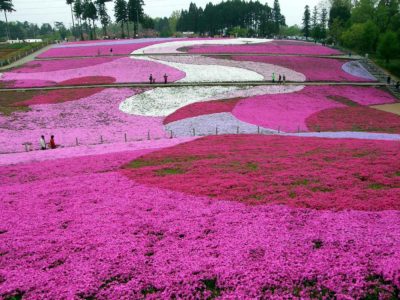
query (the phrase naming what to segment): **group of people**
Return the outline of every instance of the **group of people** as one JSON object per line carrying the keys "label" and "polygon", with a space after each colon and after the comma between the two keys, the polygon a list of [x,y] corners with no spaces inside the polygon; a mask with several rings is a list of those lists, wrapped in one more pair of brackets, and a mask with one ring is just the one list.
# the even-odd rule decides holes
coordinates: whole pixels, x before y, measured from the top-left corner
{"label": "group of people", "polygon": [[[284,75],[280,75],[279,73],[278,79],[278,83],[281,84],[281,83],[285,84],[286,82],[286,76]],[[275,73],[272,73],[272,83],[275,83],[276,81],[276,77]]]}
{"label": "group of people", "polygon": [[54,135],[51,135],[51,137],[49,143],[46,143],[46,141],[44,135],[42,135],[40,139],[40,146],[41,150],[52,149],[56,149],[57,147],[56,143],[55,142]]}
{"label": "group of people", "polygon": [[[154,84],[156,83],[156,79],[154,78],[152,74],[150,74],[149,79],[150,84]],[[163,77],[164,79],[164,84],[167,84],[168,82],[168,75],[166,74],[165,73]]]}

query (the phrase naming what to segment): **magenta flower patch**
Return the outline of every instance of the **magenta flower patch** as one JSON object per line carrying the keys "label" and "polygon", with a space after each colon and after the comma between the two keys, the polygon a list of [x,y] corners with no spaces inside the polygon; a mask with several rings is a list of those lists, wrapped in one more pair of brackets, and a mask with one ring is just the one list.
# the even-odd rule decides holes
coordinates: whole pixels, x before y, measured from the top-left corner
{"label": "magenta flower patch", "polygon": [[253,204],[283,204],[295,207],[342,210],[351,209],[372,211],[389,210],[400,210],[400,179],[397,175],[399,171],[399,161],[398,143],[394,142],[319,139],[315,138],[279,137],[257,135],[232,136],[208,137],[150,154],[133,161],[122,172],[132,179],[150,185],[182,192],[198,196],[207,196],[214,199],[230,200]]}

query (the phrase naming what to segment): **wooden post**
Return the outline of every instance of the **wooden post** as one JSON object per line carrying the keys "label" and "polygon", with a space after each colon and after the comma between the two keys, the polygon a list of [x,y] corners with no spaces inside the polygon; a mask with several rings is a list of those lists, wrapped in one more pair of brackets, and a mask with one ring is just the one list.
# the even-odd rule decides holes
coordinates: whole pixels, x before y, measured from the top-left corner
{"label": "wooden post", "polygon": [[127,142],[127,134],[125,132],[124,139],[125,137],[125,142]]}
{"label": "wooden post", "polygon": [[240,130],[238,125],[237,128],[237,134],[239,134]]}
{"label": "wooden post", "polygon": [[79,146],[78,139],[77,137],[76,140],[76,146]]}
{"label": "wooden post", "polygon": [[196,136],[196,131],[194,127],[193,130],[193,136]]}
{"label": "wooden post", "polygon": [[148,130],[148,132],[147,139],[150,140],[151,138],[150,134],[150,130]]}
{"label": "wooden post", "polygon": [[278,128],[278,133],[280,133],[280,125]]}
{"label": "wooden post", "polygon": [[100,138],[101,144],[103,144],[103,137],[101,135]]}
{"label": "wooden post", "polygon": [[216,135],[218,135],[218,126],[216,126]]}
{"label": "wooden post", "polygon": [[257,133],[260,134],[260,128],[261,127],[257,126]]}
{"label": "wooden post", "polygon": [[172,140],[173,136],[173,132],[174,131],[170,130],[170,137]]}

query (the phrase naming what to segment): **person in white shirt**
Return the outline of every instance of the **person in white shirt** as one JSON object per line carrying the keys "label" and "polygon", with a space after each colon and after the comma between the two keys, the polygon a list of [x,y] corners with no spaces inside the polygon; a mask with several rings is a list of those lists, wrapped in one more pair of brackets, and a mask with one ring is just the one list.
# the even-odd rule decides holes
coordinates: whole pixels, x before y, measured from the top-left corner
{"label": "person in white shirt", "polygon": [[46,146],[45,137],[42,135],[40,139],[40,144],[41,150],[46,150]]}

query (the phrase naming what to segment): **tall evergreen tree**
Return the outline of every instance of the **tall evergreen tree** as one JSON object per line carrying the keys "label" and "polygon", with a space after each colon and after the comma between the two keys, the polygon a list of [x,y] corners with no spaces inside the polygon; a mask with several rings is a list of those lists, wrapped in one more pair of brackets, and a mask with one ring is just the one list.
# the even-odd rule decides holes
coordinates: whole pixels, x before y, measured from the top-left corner
{"label": "tall evergreen tree", "polygon": [[128,20],[134,24],[134,39],[137,36],[139,27],[139,23],[143,20],[144,14],[143,8],[144,4],[143,0],[129,0],[128,3],[127,7],[128,11]]}
{"label": "tall evergreen tree", "polygon": [[122,38],[126,37],[125,36],[124,30],[124,26],[128,19],[128,17],[127,2],[124,0],[117,0],[115,1],[114,12],[115,12],[114,15],[116,19],[116,22],[121,24],[121,30]]}
{"label": "tall evergreen tree", "polygon": [[72,26],[73,30],[72,30],[74,33],[75,27],[74,15],[73,10],[73,4],[75,0],[66,0],[66,4],[70,6],[71,14],[72,22]]}
{"label": "tall evergreen tree", "polygon": [[6,24],[6,31],[8,41],[10,38],[10,33],[8,21],[7,16],[7,12],[10,12],[8,13],[15,11],[14,6],[12,2],[12,0],[0,0],[0,11],[3,11],[5,16]]}
{"label": "tall evergreen tree", "polygon": [[[98,19],[97,11],[96,7],[92,1],[86,0],[83,3],[83,18],[86,20],[90,19],[92,22],[92,23],[89,27],[90,31],[90,35],[91,39],[95,39],[96,38],[95,27],[95,20]],[[89,23],[90,25],[90,20]]]}
{"label": "tall evergreen tree", "polygon": [[308,5],[306,5],[305,8],[303,19],[303,33],[306,38],[308,38],[310,35],[311,26],[310,21],[311,23],[311,17],[310,10]]}
{"label": "tall evergreen tree", "polygon": [[110,2],[112,0],[98,0],[96,1],[97,7],[98,15],[100,19],[100,23],[102,24],[103,34],[105,36],[107,36],[107,26],[110,24],[111,20],[107,12],[106,2]]}
{"label": "tall evergreen tree", "polygon": [[82,27],[82,21],[81,23],[83,12],[83,4],[81,0],[75,0],[73,8],[74,13],[77,20],[78,25],[81,38],[81,40],[84,40],[83,32]]}
{"label": "tall evergreen tree", "polygon": [[321,12],[320,21],[321,34],[321,38],[324,39],[327,37],[327,30],[328,16],[328,12],[326,8],[323,8]]}

